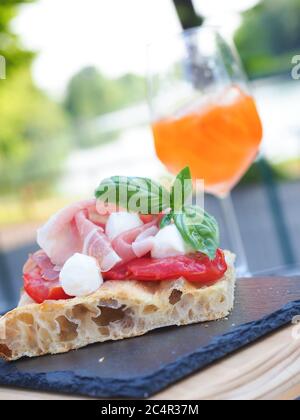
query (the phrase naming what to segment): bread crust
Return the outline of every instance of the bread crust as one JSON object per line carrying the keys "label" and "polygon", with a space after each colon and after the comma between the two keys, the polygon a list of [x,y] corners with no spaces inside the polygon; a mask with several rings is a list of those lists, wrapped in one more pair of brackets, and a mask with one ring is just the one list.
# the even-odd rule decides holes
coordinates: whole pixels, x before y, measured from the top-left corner
{"label": "bread crust", "polygon": [[9,362],[24,357],[33,357],[48,354],[57,354],[80,348],[92,343],[116,340],[142,335],[154,329],[174,325],[180,326],[200,322],[212,321],[226,317],[233,308],[235,284],[234,256],[226,251],[226,259],[230,263],[224,278],[214,285],[209,287],[201,287],[196,283],[191,283],[182,278],[174,281],[150,282],[126,281],[108,281],[96,292],[90,296],[68,300],[54,301],[47,301],[42,304],[29,303],[23,296],[23,305],[8,313],[0,319],[0,356]]}

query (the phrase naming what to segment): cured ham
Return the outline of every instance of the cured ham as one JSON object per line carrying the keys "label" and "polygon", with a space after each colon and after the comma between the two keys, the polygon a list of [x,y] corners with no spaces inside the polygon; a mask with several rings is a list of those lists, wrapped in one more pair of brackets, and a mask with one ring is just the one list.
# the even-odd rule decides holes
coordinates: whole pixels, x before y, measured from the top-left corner
{"label": "cured ham", "polygon": [[69,299],[70,297],[65,293],[60,284],[59,279],[60,272],[58,268],[54,266],[44,251],[39,251],[30,257],[24,268],[24,288],[28,296],[33,299],[37,303],[41,303],[47,300],[52,300]]}
{"label": "cured ham", "polygon": [[138,235],[136,239],[132,244],[132,248],[135,255],[135,256],[139,258],[144,256],[152,251],[154,244],[154,236],[159,232],[159,228],[156,226],[151,226]]}
{"label": "cured ham", "polygon": [[103,230],[107,216],[98,213],[96,200],[89,200],[76,203],[62,210],[55,215],[38,231],[37,242],[55,266],[62,267],[69,258],[76,253],[83,253],[95,257],[99,262],[102,271],[108,271],[121,260],[112,247]]}
{"label": "cured ham", "polygon": [[151,251],[152,243],[151,236],[153,237],[158,230],[157,226],[160,220],[160,217],[156,217],[150,222],[140,227],[132,229],[119,235],[112,241],[112,245],[117,254],[121,257],[123,264],[137,257],[137,253],[141,256],[145,255]]}
{"label": "cured ham", "polygon": [[78,230],[75,221],[76,214],[82,210],[87,209],[95,208],[96,204],[96,200],[94,198],[93,200],[89,200],[78,202],[61,210],[52,217],[49,220],[42,228],[38,230],[37,237],[37,243],[45,252],[51,260],[53,264],[62,267],[65,262],[73,255],[82,251],[82,239],[78,233]]}
{"label": "cured ham", "polygon": [[31,256],[32,261],[39,267],[41,274],[42,278],[47,281],[52,282],[58,281],[59,280],[59,276],[60,270],[58,267],[54,266],[48,256],[42,251],[40,251]]}
{"label": "cured ham", "polygon": [[25,266],[23,270],[24,274],[28,273],[32,273],[36,270],[38,270],[40,276],[46,281],[50,282],[54,282],[59,280],[59,269],[53,265],[50,259],[45,252],[41,250],[30,256],[28,261]]}
{"label": "cured ham", "polygon": [[139,227],[127,231],[118,236],[111,242],[104,232],[105,224],[110,213],[116,210],[115,206],[102,206],[95,200],[88,200],[79,202],[65,208],[57,213],[38,231],[37,240],[38,244],[47,256],[53,265],[61,268],[68,259],[76,253],[81,253],[95,257],[98,261],[103,272],[109,271],[113,267],[118,264],[127,262],[137,257],[141,257],[147,254],[151,251],[153,244],[153,237],[158,231],[158,224],[161,216],[151,216],[145,217],[146,223]]}
{"label": "cured ham", "polygon": [[86,212],[83,210],[77,213],[75,217],[75,221],[79,235],[83,244],[82,253],[92,256],[97,259],[101,268],[101,271],[105,272],[108,271],[118,263],[121,262],[121,258],[119,256],[112,247],[110,242],[106,235],[101,227],[97,226],[92,222],[88,218]]}

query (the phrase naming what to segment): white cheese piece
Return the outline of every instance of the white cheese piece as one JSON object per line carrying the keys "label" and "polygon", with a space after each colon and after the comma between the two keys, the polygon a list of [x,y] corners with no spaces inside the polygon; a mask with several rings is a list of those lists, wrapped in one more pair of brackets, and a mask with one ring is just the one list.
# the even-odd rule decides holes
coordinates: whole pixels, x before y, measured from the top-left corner
{"label": "white cheese piece", "polygon": [[95,258],[77,253],[67,260],[62,269],[60,275],[60,280],[62,288],[67,295],[78,297],[86,296],[93,293],[99,289],[103,283],[103,280],[99,265]]}
{"label": "white cheese piece", "polygon": [[106,234],[111,241],[121,234],[131,229],[139,227],[143,225],[142,221],[137,214],[126,212],[115,212],[117,213],[112,213],[109,217],[107,221],[105,230]]}
{"label": "white cheese piece", "polygon": [[172,225],[167,226],[160,230],[154,238],[154,244],[152,249],[151,254],[153,258],[164,258],[182,255],[184,255],[195,251],[186,244],[181,235],[175,224],[170,224]]}

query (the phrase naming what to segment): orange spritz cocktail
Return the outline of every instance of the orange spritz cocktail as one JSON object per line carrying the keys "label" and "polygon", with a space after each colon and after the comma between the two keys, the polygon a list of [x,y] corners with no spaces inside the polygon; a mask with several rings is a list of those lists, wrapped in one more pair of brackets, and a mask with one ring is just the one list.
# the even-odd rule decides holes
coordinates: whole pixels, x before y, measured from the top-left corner
{"label": "orange spritz cocktail", "polygon": [[209,192],[219,196],[225,196],[234,187],[255,159],[262,137],[262,126],[254,100],[249,94],[243,92],[241,88],[234,85],[225,90],[222,94],[209,99],[205,102],[180,115],[161,119],[153,123],[153,128],[156,151],[159,158],[172,173],[178,173],[184,166],[189,165],[194,179],[203,179],[205,183],[205,189]]}

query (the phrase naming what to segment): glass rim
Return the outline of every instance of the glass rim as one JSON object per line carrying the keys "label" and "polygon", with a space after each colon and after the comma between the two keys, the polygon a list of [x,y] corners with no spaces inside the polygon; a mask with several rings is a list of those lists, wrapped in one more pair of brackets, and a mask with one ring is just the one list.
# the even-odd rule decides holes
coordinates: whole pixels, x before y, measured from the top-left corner
{"label": "glass rim", "polygon": [[[249,91],[248,81],[245,70],[235,44],[233,36],[229,36],[222,32],[222,25],[212,24],[204,24],[203,25],[182,30],[159,37],[154,38],[146,44],[145,53],[145,73],[147,76],[147,90],[149,93],[149,85],[153,68],[152,65],[153,61],[152,59],[158,51],[168,47],[169,42],[183,42],[192,38],[196,34],[209,33],[219,37],[230,49],[236,62],[237,62],[241,72],[240,76],[242,85]],[[149,98],[147,93],[148,101],[149,104]]]}

